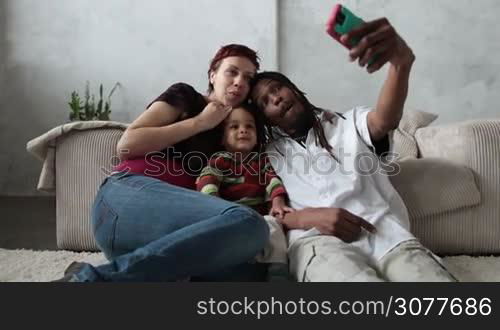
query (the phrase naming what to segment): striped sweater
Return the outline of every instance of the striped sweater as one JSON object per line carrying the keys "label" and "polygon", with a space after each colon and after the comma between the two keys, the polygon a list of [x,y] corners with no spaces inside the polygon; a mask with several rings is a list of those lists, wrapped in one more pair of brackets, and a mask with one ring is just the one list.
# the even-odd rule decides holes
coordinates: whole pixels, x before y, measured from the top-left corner
{"label": "striped sweater", "polygon": [[269,204],[276,196],[287,196],[286,191],[281,181],[274,171],[267,158],[263,153],[250,160],[243,162],[239,162],[234,159],[232,154],[228,152],[220,152],[212,156],[208,164],[202,171],[196,182],[197,190],[203,193],[220,197],[224,199],[248,206],[265,215],[269,212]]}

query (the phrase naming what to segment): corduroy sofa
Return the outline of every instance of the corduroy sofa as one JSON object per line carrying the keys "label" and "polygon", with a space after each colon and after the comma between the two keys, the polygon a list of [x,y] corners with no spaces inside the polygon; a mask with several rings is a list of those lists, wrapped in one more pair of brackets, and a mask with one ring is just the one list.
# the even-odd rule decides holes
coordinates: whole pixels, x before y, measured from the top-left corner
{"label": "corduroy sofa", "polygon": [[[398,155],[395,163],[398,170],[391,177],[393,184],[407,205],[412,225],[412,232],[428,247],[436,253],[443,255],[464,254],[475,255],[500,253],[500,120],[478,120],[438,126],[427,126],[438,117],[424,112],[407,110],[399,127],[394,133],[394,150]],[[57,244],[60,249],[80,251],[98,251],[97,246],[92,236],[90,222],[90,208],[99,185],[117,162],[115,147],[126,125],[109,122],[101,126],[98,122],[88,126],[76,124],[77,129],[65,130],[49,143],[55,156],[49,160],[45,159],[44,154],[36,151],[36,143],[40,137],[28,143],[28,150],[45,162],[40,181],[46,180],[47,172],[51,172],[56,183],[52,188],[55,192],[57,203]]]}

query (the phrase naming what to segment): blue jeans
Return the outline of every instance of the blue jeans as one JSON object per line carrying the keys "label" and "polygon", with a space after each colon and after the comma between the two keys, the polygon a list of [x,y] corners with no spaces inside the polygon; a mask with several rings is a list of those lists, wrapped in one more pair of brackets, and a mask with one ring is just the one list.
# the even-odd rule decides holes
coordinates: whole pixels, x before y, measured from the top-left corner
{"label": "blue jeans", "polygon": [[269,233],[267,225],[261,216],[251,209],[237,204],[165,183],[159,180],[141,175],[118,173],[107,178],[101,186],[94,202],[92,213],[92,225],[96,241],[110,263],[98,266],[87,265],[73,277],[78,281],[173,281],[190,277],[200,280],[240,280],[245,281],[262,279],[263,270],[261,266],[252,262],[256,254],[263,249],[268,239]]}

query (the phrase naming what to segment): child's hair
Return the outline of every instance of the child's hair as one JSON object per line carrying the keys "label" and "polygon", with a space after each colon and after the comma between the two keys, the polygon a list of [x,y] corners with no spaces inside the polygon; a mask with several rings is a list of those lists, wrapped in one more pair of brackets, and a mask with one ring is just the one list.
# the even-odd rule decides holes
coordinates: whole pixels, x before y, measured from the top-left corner
{"label": "child's hair", "polygon": [[[255,123],[257,141],[256,145],[252,151],[260,153],[264,151],[266,138],[265,131],[264,118],[261,111],[254,105],[248,103],[244,103],[240,105],[233,108],[236,109],[241,108],[247,112],[247,113],[251,114],[254,119]],[[220,140],[221,142],[224,135],[225,121],[223,121],[216,129],[220,135]]]}

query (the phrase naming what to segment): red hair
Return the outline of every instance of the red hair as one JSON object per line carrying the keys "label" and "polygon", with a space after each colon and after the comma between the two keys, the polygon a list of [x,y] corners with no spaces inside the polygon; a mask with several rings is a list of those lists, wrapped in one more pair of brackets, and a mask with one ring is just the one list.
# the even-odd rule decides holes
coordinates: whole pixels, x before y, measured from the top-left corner
{"label": "red hair", "polygon": [[256,51],[246,46],[238,44],[230,44],[224,46],[220,48],[212,59],[209,67],[208,74],[209,82],[208,93],[213,92],[213,85],[210,81],[210,74],[218,69],[223,59],[234,56],[247,58],[251,62],[255,65],[257,72],[260,68],[260,59]]}

